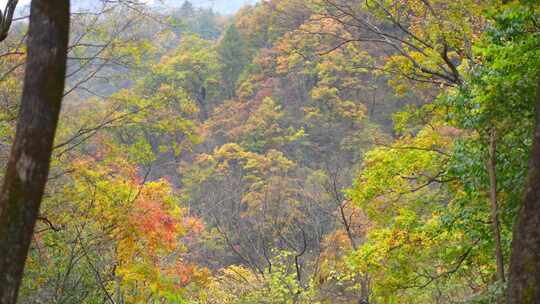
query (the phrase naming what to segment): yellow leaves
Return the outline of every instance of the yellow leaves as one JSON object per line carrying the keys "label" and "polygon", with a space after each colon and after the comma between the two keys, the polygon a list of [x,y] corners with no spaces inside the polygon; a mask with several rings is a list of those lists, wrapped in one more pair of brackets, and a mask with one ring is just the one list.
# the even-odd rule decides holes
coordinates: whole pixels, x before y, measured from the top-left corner
{"label": "yellow leaves", "polygon": [[311,92],[311,97],[316,100],[322,100],[333,99],[337,98],[338,94],[338,89],[336,88],[322,87],[315,87]]}
{"label": "yellow leaves", "polygon": [[[339,95],[338,88],[333,87],[317,86],[311,92],[311,97],[316,101],[318,101],[331,109],[337,114],[343,118],[351,120],[355,122],[361,122],[365,115],[366,110],[365,106],[350,100],[343,100]],[[307,118],[316,118],[318,113],[320,113],[320,109],[306,107],[307,113]]]}
{"label": "yellow leaves", "polygon": [[190,233],[191,234],[197,235],[201,234],[204,230],[205,226],[204,222],[200,219],[195,217],[186,217],[183,224]]}
{"label": "yellow leaves", "polygon": [[[450,281],[455,278],[448,274],[471,245],[470,235],[460,227],[448,227],[448,215],[460,208],[454,201],[455,194],[453,181],[447,177],[448,165],[455,140],[463,137],[463,131],[447,125],[439,119],[435,110],[431,115],[432,119],[428,125],[419,130],[402,132],[406,134],[389,144],[382,144],[368,153],[365,158],[364,166],[355,183],[355,188],[348,193],[350,198],[366,213],[372,224],[365,240],[351,259],[352,265],[359,271],[369,272],[374,282],[373,292],[378,301],[388,303],[401,303],[395,298],[396,292],[402,293],[402,299],[420,299],[424,302],[429,302],[429,296],[422,300],[418,295],[424,290],[414,289],[403,289],[403,286],[412,286],[426,284],[429,277],[439,275]],[[415,118],[413,114],[399,117],[400,123],[406,125],[406,121]],[[417,274],[419,269],[430,276],[426,277]],[[467,272],[471,270],[465,267],[458,270]],[[486,261],[477,261],[480,265]]]}
{"label": "yellow leaves", "polygon": [[229,279],[234,282],[239,283],[245,284],[247,280],[249,283],[257,280],[248,280],[251,277],[253,277],[253,273],[248,269],[242,266],[234,265],[232,265],[222,270],[222,272],[221,277]]}
{"label": "yellow leaves", "polygon": [[[207,122],[205,126],[205,132],[223,135],[227,136],[227,140],[238,142],[242,146],[249,150],[256,151],[260,151],[272,149],[278,149],[291,142],[301,138],[300,130],[295,130],[293,127],[285,129],[283,118],[284,112],[280,104],[270,97],[272,88],[268,87],[258,91],[260,93],[252,100],[247,102],[243,101],[227,101],[215,111],[213,119]],[[267,80],[267,86],[274,86],[271,82]]]}
{"label": "yellow leaves", "polygon": [[262,173],[265,172],[273,172],[277,173],[281,172],[285,172],[291,169],[295,166],[295,163],[284,156],[282,152],[275,150],[270,150],[264,155],[246,151],[237,144],[235,143],[228,143],[216,149],[213,156],[202,156],[201,161],[212,159],[215,160],[219,163],[218,167],[223,170],[229,170],[229,161],[235,161],[240,165],[242,169],[248,172]]}
{"label": "yellow leaves", "polygon": [[391,145],[377,148],[369,152],[366,156],[363,171],[356,182],[355,189],[350,192],[353,200],[367,210],[372,218],[377,219],[383,223],[396,213],[396,207],[405,204],[411,208],[421,210],[422,206],[417,203],[437,194],[436,189],[437,181],[442,179],[440,175],[444,169],[448,157],[445,151],[451,149],[455,134],[457,130],[442,125],[438,130],[427,127],[420,131],[415,137],[405,136]]}
{"label": "yellow leaves", "polygon": [[287,56],[279,56],[277,59],[277,65],[276,69],[277,73],[284,75],[286,75],[288,72],[304,65],[308,65],[310,63],[305,61],[305,60],[300,54],[296,53],[292,53]]}
{"label": "yellow leaves", "polygon": [[[293,218],[302,218],[302,214],[296,210],[298,204],[295,200],[299,197],[298,188],[294,187],[295,180],[291,173],[296,168],[296,164],[285,156],[281,151],[269,149],[265,154],[244,150],[239,144],[229,143],[215,149],[214,153],[200,157],[196,163],[185,171],[184,184],[193,197],[199,195],[198,189],[205,189],[209,187],[218,187],[224,189],[230,189],[232,195],[230,199],[245,206],[239,214],[239,217],[256,217],[265,216],[261,213],[268,212],[283,213],[288,210],[280,220],[288,221]],[[260,225],[267,224],[261,221]]]}
{"label": "yellow leaves", "polygon": [[272,128],[280,128],[276,125],[278,121],[282,116],[281,108],[271,97],[265,97],[261,103],[249,117],[245,123],[246,125],[245,133],[258,132],[265,131]]}
{"label": "yellow leaves", "polygon": [[270,167],[274,170],[279,167],[279,171],[283,171],[285,172],[294,168],[297,165],[291,160],[287,159],[285,155],[280,151],[274,150],[269,150],[266,155],[270,159],[272,163]]}
{"label": "yellow leaves", "polygon": [[222,270],[217,275],[212,278],[205,293],[202,297],[207,299],[204,303],[212,304],[216,303],[225,304],[231,304],[238,303],[237,300],[252,290],[256,290],[262,288],[258,276],[246,268],[241,266],[232,265]]}
{"label": "yellow leaves", "polygon": [[238,144],[234,143],[229,143],[220,147],[216,150],[214,151],[214,155],[219,158],[226,159],[231,158],[235,158],[236,155],[240,155],[244,153],[245,153],[241,147]]}
{"label": "yellow leaves", "polygon": [[[404,292],[403,286],[420,285],[426,283],[430,278],[417,275],[420,268],[423,273],[439,274],[446,279],[452,279],[448,274],[455,266],[451,259],[460,259],[467,248],[467,239],[458,233],[452,233],[445,229],[444,225],[436,213],[432,214],[426,219],[421,218],[418,214],[404,208],[400,208],[393,223],[387,227],[375,229],[370,232],[366,241],[353,256],[352,263],[358,270],[368,272],[374,280],[373,294],[381,300],[393,303],[390,298],[397,292]],[[418,292],[423,293],[424,289],[416,290],[406,290],[405,295],[418,299]],[[466,271],[466,267],[460,269]]]}
{"label": "yellow leaves", "polygon": [[[68,222],[83,225],[85,233],[94,233],[100,237],[97,241],[103,242],[105,246],[111,246],[111,257],[116,266],[116,274],[120,279],[119,284],[128,302],[135,303],[146,302],[150,299],[160,299],[164,293],[168,293],[180,295],[185,286],[197,280],[203,280],[207,276],[205,271],[187,263],[180,263],[185,247],[181,240],[183,236],[195,237],[203,231],[204,226],[197,218],[187,217],[170,183],[164,180],[147,181],[141,176],[137,167],[129,163],[126,158],[107,151],[97,159],[89,157],[76,159],[72,164],[73,173],[63,190],[62,197],[74,203],[73,214],[64,214],[69,218],[64,220]],[[175,263],[171,262],[171,257],[175,257]]]}
{"label": "yellow leaves", "polygon": [[338,104],[338,113],[340,113],[342,117],[349,119],[356,122],[360,122],[365,118],[366,108],[364,105],[355,103],[355,102],[348,100],[347,100]]}
{"label": "yellow leaves", "polygon": [[[467,61],[474,60],[471,46],[478,42],[479,38],[486,27],[486,22],[483,12],[494,5],[486,1],[465,0],[453,1],[433,1],[427,2],[418,0],[403,2],[399,5],[394,5],[387,3],[380,5],[366,5],[365,9],[382,20],[389,21],[398,20],[406,35],[398,40],[394,41],[395,45],[401,48],[397,54],[386,58],[384,68],[390,77],[389,82],[399,95],[410,92],[426,91],[438,86],[444,86],[455,81],[454,77],[463,77],[467,73],[461,73]],[[455,69],[461,65],[462,69]],[[392,14],[391,18],[387,13]]]}

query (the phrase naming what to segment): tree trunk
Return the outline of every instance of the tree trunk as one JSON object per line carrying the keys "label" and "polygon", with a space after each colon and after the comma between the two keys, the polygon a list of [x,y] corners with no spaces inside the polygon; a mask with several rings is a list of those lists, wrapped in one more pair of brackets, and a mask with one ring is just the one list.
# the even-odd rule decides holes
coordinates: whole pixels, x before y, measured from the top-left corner
{"label": "tree trunk", "polygon": [[495,252],[497,267],[497,280],[503,283],[505,282],[504,267],[504,261],[502,249],[500,229],[499,212],[497,197],[497,181],[496,170],[497,142],[495,129],[493,128],[490,135],[489,152],[488,170],[490,182],[490,187],[489,194],[491,205],[492,228],[495,242]]}
{"label": "tree trunk", "polygon": [[28,50],[23,92],[16,133],[0,195],[0,304],[15,304],[29,247],[48,175],[51,153],[64,89],[69,29],[69,0],[33,0],[31,4],[30,24],[27,44]]}
{"label": "tree trunk", "polygon": [[511,252],[509,279],[508,300],[508,304],[520,304],[539,303],[540,299],[540,79],[539,77],[536,101],[536,121],[533,139],[533,145],[530,159],[528,176],[524,195],[524,199],[519,211],[513,232],[512,253]]}

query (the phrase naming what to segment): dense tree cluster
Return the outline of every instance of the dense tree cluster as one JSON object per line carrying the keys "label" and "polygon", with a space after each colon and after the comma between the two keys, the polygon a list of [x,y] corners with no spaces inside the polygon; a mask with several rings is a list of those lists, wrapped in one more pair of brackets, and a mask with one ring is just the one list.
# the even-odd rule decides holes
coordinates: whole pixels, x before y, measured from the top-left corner
{"label": "dense tree cluster", "polygon": [[129,0],[101,1],[91,11],[72,9],[68,28],[68,0],[32,0],[30,19],[12,17],[15,2],[10,2],[0,22],[7,33],[0,46],[0,165],[7,168],[0,197],[0,304],[31,303],[185,303],[196,304],[291,303],[537,303],[540,298],[540,182],[540,6],[537,1],[419,0],[265,0],[227,17],[185,1],[174,10],[162,11],[143,2]]}

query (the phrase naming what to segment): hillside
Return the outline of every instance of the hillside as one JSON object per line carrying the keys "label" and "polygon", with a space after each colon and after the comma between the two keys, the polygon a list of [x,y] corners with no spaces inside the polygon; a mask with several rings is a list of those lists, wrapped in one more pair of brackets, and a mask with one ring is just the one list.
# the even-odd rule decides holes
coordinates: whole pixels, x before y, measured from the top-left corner
{"label": "hillside", "polygon": [[[70,13],[67,0],[32,0],[32,17],[20,19],[5,13],[0,44],[0,162],[2,186],[0,193],[0,304],[78,303],[140,304],[421,304],[444,303],[477,304],[534,304],[540,296],[540,237],[537,230],[540,222],[540,6],[536,1],[418,0],[405,1],[351,0],[182,1],[146,2],[123,0],[73,1]],[[80,11],[91,3],[100,9]],[[30,2],[19,2],[19,10]]]}

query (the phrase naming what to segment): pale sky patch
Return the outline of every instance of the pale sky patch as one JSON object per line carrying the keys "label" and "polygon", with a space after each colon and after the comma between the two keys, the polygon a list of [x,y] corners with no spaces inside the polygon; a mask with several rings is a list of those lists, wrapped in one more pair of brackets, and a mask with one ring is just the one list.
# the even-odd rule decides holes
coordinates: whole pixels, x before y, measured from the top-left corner
{"label": "pale sky patch", "polygon": [[[244,5],[251,4],[255,4],[259,0],[190,0],[194,5],[199,7],[212,8],[218,12],[228,14],[236,12],[238,9]],[[145,2],[151,5],[159,5],[164,3],[168,6],[180,6],[185,0],[142,0],[140,1]],[[83,5],[93,2],[98,0],[72,0],[72,6]],[[30,4],[31,0],[19,0],[18,7],[19,9],[26,6]],[[3,11],[8,0],[0,0],[0,9]]]}

